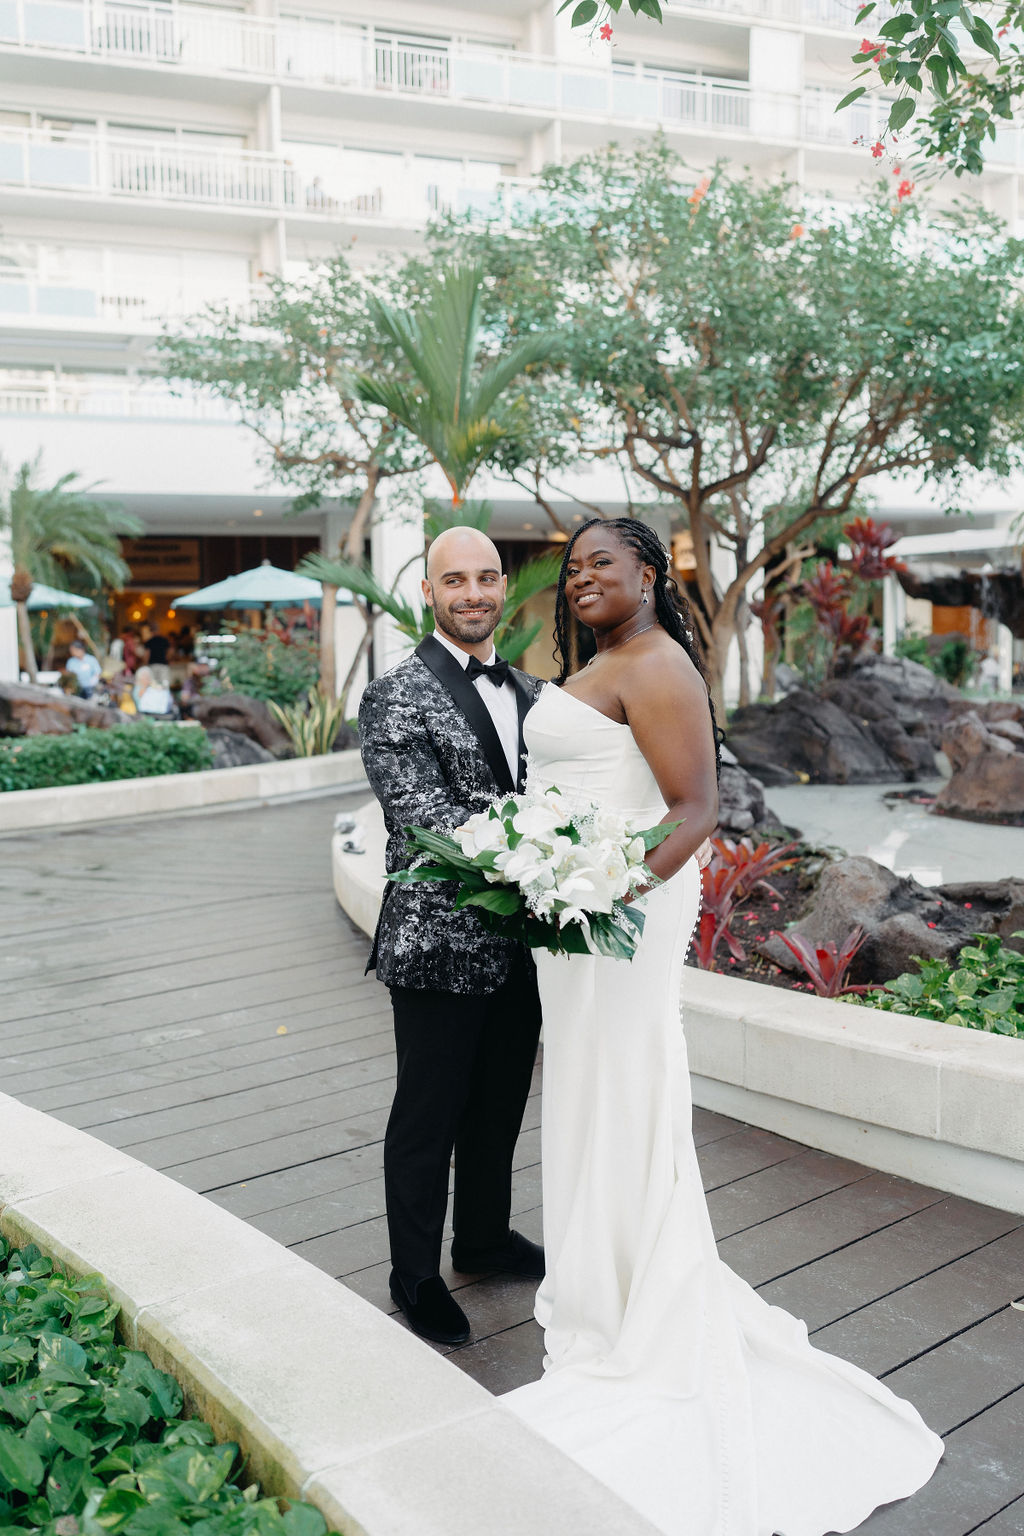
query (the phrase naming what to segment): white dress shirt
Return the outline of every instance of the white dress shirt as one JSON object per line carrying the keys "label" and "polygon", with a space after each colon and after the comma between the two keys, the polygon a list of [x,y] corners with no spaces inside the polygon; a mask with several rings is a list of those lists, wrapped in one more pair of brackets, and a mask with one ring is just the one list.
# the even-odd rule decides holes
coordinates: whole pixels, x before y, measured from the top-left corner
{"label": "white dress shirt", "polygon": [[[478,676],[473,681],[473,686],[484,704],[494,725],[508,763],[513,783],[519,783],[519,729],[517,700],[515,687],[510,677],[500,688],[485,678]],[[464,671],[470,660],[469,654],[435,628],[434,637],[459,663]],[[481,664],[491,667],[498,658],[492,645],[491,655]]]}

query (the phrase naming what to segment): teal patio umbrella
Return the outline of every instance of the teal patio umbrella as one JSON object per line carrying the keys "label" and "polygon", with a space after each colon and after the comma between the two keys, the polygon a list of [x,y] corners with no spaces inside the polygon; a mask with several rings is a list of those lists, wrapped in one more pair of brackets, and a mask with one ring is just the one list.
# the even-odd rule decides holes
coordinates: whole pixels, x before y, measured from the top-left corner
{"label": "teal patio umbrella", "polygon": [[323,589],[320,582],[273,566],[266,561],[259,566],[185,595],[175,602],[175,609],[187,608],[203,610],[234,609],[240,610],[261,608],[298,606],[307,602],[319,609]]}
{"label": "teal patio umbrella", "polygon": [[[86,597],[36,582],[33,586],[26,606],[30,612],[55,609],[82,609],[95,607],[94,602]],[[11,602],[9,579],[2,579],[0,583],[0,606],[9,606]]]}

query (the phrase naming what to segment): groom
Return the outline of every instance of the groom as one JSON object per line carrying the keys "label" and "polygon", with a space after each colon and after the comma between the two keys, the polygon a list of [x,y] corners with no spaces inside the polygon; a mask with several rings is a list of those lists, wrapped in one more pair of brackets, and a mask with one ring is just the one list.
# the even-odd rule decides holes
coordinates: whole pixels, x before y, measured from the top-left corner
{"label": "groom", "polygon": [[[457,1344],[469,1337],[469,1322],[439,1274],[452,1151],[455,1159],[452,1265],[461,1272],[495,1270],[539,1280],[544,1274],[543,1250],[509,1228],[512,1158],[529,1091],[541,1023],[533,959],[523,946],[486,932],[474,910],[453,911],[453,887],[430,882],[387,886],[367,970],[374,968],[391,993],[397,1049],[397,1086],[384,1143],[385,1188],[392,1264],[390,1293],[415,1332],[438,1343]],[[388,835],[387,872],[408,866],[403,828],[409,824],[451,830],[498,796],[524,787],[523,720],[543,684],[498,660],[491,638],[503,611],[506,581],[495,546],[478,529],[452,528],[431,544],[422,594],[433,611],[436,632],[364,692],[359,713],[361,753],[367,776],[383,810]]]}

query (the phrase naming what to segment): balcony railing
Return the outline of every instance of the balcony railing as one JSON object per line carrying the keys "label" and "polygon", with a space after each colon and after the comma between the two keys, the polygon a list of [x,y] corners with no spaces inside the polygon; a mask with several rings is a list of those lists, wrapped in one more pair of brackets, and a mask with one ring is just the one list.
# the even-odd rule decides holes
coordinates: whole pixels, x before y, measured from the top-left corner
{"label": "balcony railing", "polygon": [[137,418],[233,422],[238,418],[232,403],[198,394],[173,394],[162,380],[141,379],[117,381],[45,374],[33,379],[9,382],[0,375],[0,415],[96,416],[110,418]]}
{"label": "balcony railing", "polygon": [[151,288],[111,289],[95,284],[46,282],[32,273],[9,268],[0,271],[0,326],[35,320],[92,321],[130,331],[139,328],[152,330],[168,318],[181,316],[195,311],[208,301],[223,301],[243,306],[257,291],[244,284],[232,293],[221,291],[202,294],[156,284]]}

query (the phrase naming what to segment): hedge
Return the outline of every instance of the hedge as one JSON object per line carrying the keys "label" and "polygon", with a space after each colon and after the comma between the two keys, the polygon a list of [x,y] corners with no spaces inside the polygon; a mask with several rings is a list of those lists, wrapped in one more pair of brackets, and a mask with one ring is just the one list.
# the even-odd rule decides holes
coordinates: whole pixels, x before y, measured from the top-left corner
{"label": "hedge", "polygon": [[276,1499],[261,1498],[258,1485],[239,1481],[244,1468],[237,1444],[216,1444],[212,1429],[199,1419],[182,1419],[182,1391],[174,1378],[156,1368],[145,1353],[120,1345],[114,1333],[118,1309],[95,1275],[77,1279],[60,1273],[34,1244],[13,1252],[0,1237],[0,1536],[326,1536],[327,1524],[314,1506],[296,1503],[284,1511]]}
{"label": "hedge", "polygon": [[184,727],[141,720],[134,723],[105,729],[76,726],[70,734],[30,736],[0,742],[0,792],[101,782],[201,770],[213,767],[212,753],[205,731],[195,726]]}

